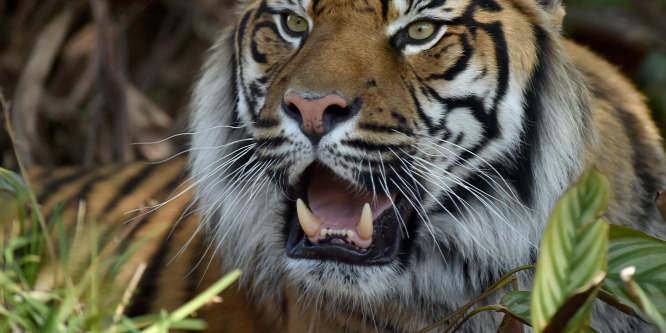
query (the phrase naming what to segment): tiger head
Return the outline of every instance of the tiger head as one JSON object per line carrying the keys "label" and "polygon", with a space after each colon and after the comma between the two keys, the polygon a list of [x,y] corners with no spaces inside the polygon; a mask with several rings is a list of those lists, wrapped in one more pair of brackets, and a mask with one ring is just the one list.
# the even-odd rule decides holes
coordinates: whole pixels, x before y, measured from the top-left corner
{"label": "tiger head", "polygon": [[[225,267],[244,269],[244,282],[259,300],[280,300],[286,285],[297,287],[304,302],[319,302],[339,311],[360,315],[370,326],[412,330],[466,303],[509,269],[535,262],[539,235],[554,201],[581,170],[587,145],[594,139],[586,129],[589,119],[586,90],[572,60],[562,53],[560,4],[542,4],[529,0],[263,0],[242,2],[238,24],[221,37],[209,55],[193,98],[191,167],[203,222],[211,238],[211,248],[222,256]],[[395,318],[408,313],[409,320]]]}

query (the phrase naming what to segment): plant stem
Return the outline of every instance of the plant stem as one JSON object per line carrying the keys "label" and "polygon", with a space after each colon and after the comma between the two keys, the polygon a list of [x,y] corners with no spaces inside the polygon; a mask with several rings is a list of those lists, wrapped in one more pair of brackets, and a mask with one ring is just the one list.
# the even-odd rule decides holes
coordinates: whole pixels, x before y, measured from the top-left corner
{"label": "plant stem", "polygon": [[512,270],[503,275],[500,279],[483,292],[480,296],[468,303],[445,318],[434,324],[418,331],[420,333],[428,332],[444,324],[453,318],[455,318],[450,324],[444,332],[448,332],[455,323],[475,304],[486,298],[509,283],[516,280],[512,275],[524,270],[530,269],[534,269],[535,265],[525,265]]}
{"label": "plant stem", "polygon": [[491,306],[486,306],[478,308],[472,311],[459,322],[451,332],[455,332],[458,331],[465,322],[475,315],[481,312],[491,310],[497,310],[501,308],[495,305],[489,305]]}

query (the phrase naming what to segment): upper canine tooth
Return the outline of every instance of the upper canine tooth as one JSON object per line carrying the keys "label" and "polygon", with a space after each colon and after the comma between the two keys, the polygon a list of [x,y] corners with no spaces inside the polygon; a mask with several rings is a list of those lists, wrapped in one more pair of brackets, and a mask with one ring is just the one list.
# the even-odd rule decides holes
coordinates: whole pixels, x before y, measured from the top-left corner
{"label": "upper canine tooth", "polygon": [[357,233],[360,238],[364,240],[371,239],[373,234],[373,229],[372,212],[369,204],[365,203],[359,223],[357,226]]}
{"label": "upper canine tooth", "polygon": [[299,198],[296,203],[297,207],[297,215],[301,226],[304,231],[310,238],[314,238],[317,234],[322,224],[319,218],[310,211],[302,200]]}

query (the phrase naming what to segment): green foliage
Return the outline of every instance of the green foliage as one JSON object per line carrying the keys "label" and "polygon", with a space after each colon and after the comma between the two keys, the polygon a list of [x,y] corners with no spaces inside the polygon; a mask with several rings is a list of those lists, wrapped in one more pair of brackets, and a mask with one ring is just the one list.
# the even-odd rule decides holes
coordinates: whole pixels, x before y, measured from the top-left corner
{"label": "green foliage", "polygon": [[[648,296],[641,286],[634,280],[634,275],[636,271],[636,266],[630,266],[622,270],[621,277],[624,282],[626,289],[638,307],[637,311],[641,314],[641,316],[658,327],[662,332],[666,332],[666,319],[663,313],[652,300],[652,295]],[[664,289],[659,292],[663,293]]]}
{"label": "green foliage", "polygon": [[[656,324],[658,320],[654,320],[644,315],[643,308],[637,294],[640,290],[645,290],[662,320],[666,317],[666,261],[665,257],[666,251],[666,242],[644,234],[633,229],[612,225],[610,229],[609,262],[608,275],[603,284],[602,288],[610,293],[622,304],[629,306],[647,320]],[[639,287],[634,293],[627,286],[627,282],[623,281],[621,272],[628,267],[635,267],[631,280]]]}
{"label": "green foliage", "polygon": [[605,177],[593,171],[588,171],[581,178],[577,186],[573,186],[557,203],[549,220],[542,239],[531,299],[531,310],[532,326],[535,332],[578,332],[585,331],[588,324],[593,301],[606,274],[608,239],[608,224],[602,219],[597,218],[605,208],[610,198],[609,191],[610,186]]}
{"label": "green foliage", "polygon": [[508,293],[501,298],[499,302],[501,312],[507,313],[508,316],[512,316],[524,323],[529,325],[531,322],[531,311],[530,304],[531,292],[527,291],[514,291]]}
{"label": "green foliage", "polygon": [[662,332],[666,332],[666,243],[636,230],[610,224],[600,217],[609,202],[610,187],[606,177],[590,169],[582,175],[578,182],[567,191],[557,203],[545,229],[541,244],[532,291],[515,291],[505,294],[496,305],[477,308],[464,315],[480,301],[515,280],[512,274],[532,267],[522,267],[509,272],[478,298],[437,324],[427,328],[423,332],[448,324],[443,332],[455,332],[464,321],[477,313],[490,310],[506,314],[497,332],[524,332],[519,322],[533,327],[534,332],[597,332],[589,326],[592,303],[596,297],[626,313],[637,316],[656,325]]}
{"label": "green foliage", "polygon": [[[1,210],[7,214],[0,217],[0,227],[0,333],[5,332],[133,332],[149,333],[166,332],[171,329],[203,330],[207,325],[201,320],[187,317],[235,281],[240,276],[240,271],[233,271],[186,304],[170,314],[164,311],[158,315],[152,315],[129,319],[123,313],[133,289],[137,284],[146,265],[140,265],[125,292],[126,297],[110,303],[108,295],[112,293],[118,294],[118,289],[113,289],[113,281],[118,269],[141,245],[159,233],[159,230],[137,241],[121,254],[113,255],[115,248],[107,246],[98,251],[98,232],[94,221],[90,221],[90,251],[85,270],[74,274],[70,267],[79,266],[80,257],[75,263],[69,244],[78,242],[67,237],[57,206],[48,224],[55,230],[44,230],[44,224],[38,222],[39,211],[33,195],[18,175],[0,168],[0,193],[8,194],[13,200],[2,201],[3,206],[9,205],[14,208]],[[48,250],[47,244],[53,231],[58,236],[54,248],[58,252]],[[46,281],[49,288],[41,289],[37,287],[37,281]]]}

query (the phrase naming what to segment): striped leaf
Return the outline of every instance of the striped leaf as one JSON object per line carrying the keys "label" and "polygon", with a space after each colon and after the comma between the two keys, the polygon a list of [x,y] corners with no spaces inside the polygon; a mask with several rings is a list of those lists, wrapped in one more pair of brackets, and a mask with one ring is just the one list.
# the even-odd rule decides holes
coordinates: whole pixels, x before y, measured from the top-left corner
{"label": "striped leaf", "polygon": [[608,224],[602,219],[597,218],[608,204],[610,185],[605,177],[592,169],[582,175],[578,182],[567,191],[557,203],[545,229],[540,248],[540,253],[531,296],[531,315],[534,332],[589,332],[588,324],[592,303],[606,274],[608,239]]}
{"label": "striped leaf", "polygon": [[506,314],[514,317],[522,322],[526,324],[531,325],[530,311],[530,296],[531,296],[529,291],[514,291],[506,294],[500,299],[499,304],[503,309],[498,311],[508,313]]}
{"label": "striped leaf", "polygon": [[654,306],[654,310],[660,314],[662,318],[666,317],[666,242],[647,235],[639,231],[621,226],[611,225],[610,232],[608,275],[603,284],[602,288],[610,293],[622,303],[629,306],[646,320],[656,324],[656,320],[645,315],[644,307],[640,305],[641,303],[636,294],[630,293],[625,287],[625,282],[621,280],[620,272],[625,268],[631,266],[637,267],[631,279],[649,296],[650,302]]}
{"label": "striped leaf", "polygon": [[656,325],[662,332],[666,332],[666,320],[662,314],[659,311],[643,289],[638,285],[634,279],[634,276],[636,272],[636,266],[629,266],[620,273],[621,278],[623,281],[626,289],[632,297],[636,304],[640,305],[642,316]]}

